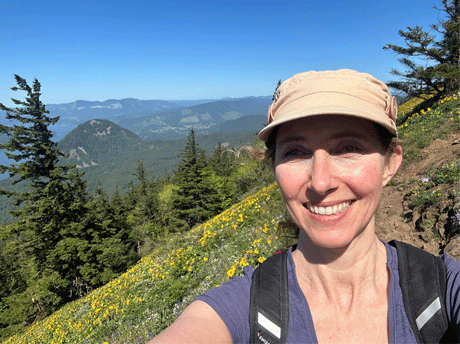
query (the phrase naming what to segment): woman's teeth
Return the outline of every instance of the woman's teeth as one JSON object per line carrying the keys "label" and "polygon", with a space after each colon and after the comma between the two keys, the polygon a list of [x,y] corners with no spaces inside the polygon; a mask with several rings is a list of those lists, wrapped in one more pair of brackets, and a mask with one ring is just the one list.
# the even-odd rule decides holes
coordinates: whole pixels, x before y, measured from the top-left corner
{"label": "woman's teeth", "polygon": [[351,205],[350,201],[328,207],[316,206],[309,205],[308,207],[310,211],[316,214],[323,215],[331,215],[339,213],[345,210]]}

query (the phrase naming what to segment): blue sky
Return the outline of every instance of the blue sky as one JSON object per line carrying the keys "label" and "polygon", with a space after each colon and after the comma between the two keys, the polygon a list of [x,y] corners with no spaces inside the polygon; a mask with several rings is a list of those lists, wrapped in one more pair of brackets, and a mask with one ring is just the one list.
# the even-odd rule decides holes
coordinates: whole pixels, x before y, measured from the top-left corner
{"label": "blue sky", "polygon": [[292,2],[288,0],[270,1],[130,1],[37,1],[1,0],[0,8],[0,102],[8,106],[12,106],[11,97],[22,99],[23,95],[9,89],[15,85],[14,74],[18,74],[30,83],[36,77],[42,85],[42,99],[45,104],[67,103],[77,100],[100,100],[130,98],[176,100],[271,95],[279,79],[285,80],[296,73],[304,71],[349,68],[369,73],[384,81],[395,79],[390,73],[391,68],[400,66],[394,53],[381,48],[388,43],[404,45],[397,30],[419,25],[429,32],[429,25],[436,23],[441,14],[432,6],[440,6],[440,0],[391,0],[381,1],[359,0],[323,0]]}

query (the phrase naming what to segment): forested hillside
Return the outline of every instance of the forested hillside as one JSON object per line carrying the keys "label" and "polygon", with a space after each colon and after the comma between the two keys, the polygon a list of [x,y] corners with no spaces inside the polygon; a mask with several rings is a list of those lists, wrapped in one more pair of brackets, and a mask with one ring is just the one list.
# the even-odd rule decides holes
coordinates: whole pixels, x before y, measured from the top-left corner
{"label": "forested hillside", "polygon": [[[143,161],[144,168],[149,171],[150,177],[161,178],[168,173],[172,175],[180,163],[179,151],[186,145],[187,139],[145,141],[140,139],[136,134],[107,120],[91,120],[77,127],[64,137],[59,143],[59,147],[64,154],[69,154],[67,164],[75,164],[80,171],[85,172],[84,180],[88,181],[88,189],[92,191],[99,185],[111,196],[117,186],[120,193],[124,194],[128,189],[130,182],[134,180],[135,167],[139,159]],[[196,135],[197,142],[209,158],[219,142],[227,150],[234,150],[243,145],[252,144],[254,139],[255,131],[241,130],[242,126],[238,132],[202,135]]]}
{"label": "forested hillside", "polygon": [[183,147],[174,153],[180,158],[176,173],[158,178],[150,176],[138,154],[133,154],[138,161],[132,159],[131,174],[134,179],[122,195],[116,184],[113,194],[109,196],[101,186],[90,192],[80,172],[85,165],[95,168],[108,162],[104,157],[122,156],[131,149],[141,146],[143,142],[134,134],[105,120],[92,120],[79,127],[64,143],[71,147],[69,153],[73,160],[81,163],[80,169],[70,164],[52,138],[49,127],[59,119],[47,116],[48,112],[40,100],[40,83],[36,79],[31,87],[25,80],[16,75],[18,87],[14,90],[27,92],[26,100],[20,102],[21,108],[7,109],[9,119],[18,121],[20,125],[0,126],[1,130],[9,135],[9,140],[1,145],[18,163],[0,166],[1,170],[12,174],[14,187],[0,189],[0,193],[16,203],[12,223],[0,227],[0,277],[3,282],[0,288],[0,337],[5,338],[23,330],[27,326],[48,316],[62,307],[108,282],[128,269],[141,258],[157,248],[174,233],[184,233],[227,208],[256,188],[274,182],[270,166],[252,161],[247,155],[228,150],[219,141],[210,156],[198,145],[193,128],[189,133]]}

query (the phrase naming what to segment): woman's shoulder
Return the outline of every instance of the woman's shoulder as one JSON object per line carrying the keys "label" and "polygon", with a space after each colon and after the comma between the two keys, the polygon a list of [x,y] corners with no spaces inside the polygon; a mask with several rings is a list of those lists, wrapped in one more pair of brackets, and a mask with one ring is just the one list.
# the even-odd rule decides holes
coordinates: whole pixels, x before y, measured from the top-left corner
{"label": "woman's shoulder", "polygon": [[221,286],[208,290],[195,299],[206,303],[215,310],[227,327],[232,337],[233,342],[237,342],[247,340],[249,333],[249,323],[247,319],[249,318],[249,307],[251,280],[254,269],[250,265],[243,268],[244,275],[241,277],[235,277],[225,282]]}
{"label": "woman's shoulder", "polygon": [[198,297],[198,299],[201,299],[209,297],[212,298],[216,296],[222,297],[237,298],[241,298],[241,291],[250,291],[251,280],[254,270],[254,268],[250,266],[245,266],[243,269],[243,276],[239,277],[233,277],[223,283],[219,286],[208,290]]}
{"label": "woman's shoulder", "polygon": [[451,286],[455,286],[456,289],[460,289],[460,280],[459,276],[460,272],[460,262],[459,262],[455,259],[447,254],[443,254],[439,256],[444,262],[446,266],[447,278],[447,283],[448,287]]}
{"label": "woman's shoulder", "polygon": [[448,254],[441,254],[443,255],[439,255],[439,256],[444,262],[446,266],[448,273],[451,272],[460,271],[460,263],[455,259]]}

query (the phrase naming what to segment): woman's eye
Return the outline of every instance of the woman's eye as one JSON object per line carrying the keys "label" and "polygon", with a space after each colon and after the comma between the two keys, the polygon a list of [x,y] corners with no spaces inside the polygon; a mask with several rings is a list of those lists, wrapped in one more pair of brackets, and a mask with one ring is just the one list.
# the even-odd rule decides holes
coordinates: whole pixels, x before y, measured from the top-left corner
{"label": "woman's eye", "polygon": [[337,150],[341,153],[353,153],[361,151],[360,147],[359,147],[355,145],[346,145],[342,147]]}
{"label": "woman's eye", "polygon": [[308,153],[302,150],[298,149],[289,149],[288,151],[287,149],[284,155],[286,157],[295,157],[304,156],[308,154]]}
{"label": "woman's eye", "polygon": [[289,150],[285,152],[285,156],[297,156],[301,154],[301,151],[300,151],[296,149],[292,149],[290,150]]}

